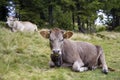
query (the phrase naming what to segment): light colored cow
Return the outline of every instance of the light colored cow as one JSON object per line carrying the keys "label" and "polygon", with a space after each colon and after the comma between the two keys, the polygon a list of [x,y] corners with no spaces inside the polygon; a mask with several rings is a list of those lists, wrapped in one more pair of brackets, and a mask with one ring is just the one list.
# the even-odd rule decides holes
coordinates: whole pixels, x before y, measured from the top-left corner
{"label": "light colored cow", "polygon": [[50,45],[50,47],[52,51],[52,53],[50,57],[51,57],[51,60],[49,64],[50,64],[50,67],[53,67],[58,66],[56,67],[64,66],[71,67],[73,71],[77,71],[80,72],[88,70],[92,70],[96,68],[101,65],[102,67],[102,72],[106,74],[108,73],[108,68],[106,63],[105,58],[103,51],[103,50],[100,46],[91,44],[92,43],[84,42],[80,42],[68,40],[68,38],[70,38],[73,34],[73,33],[69,31],[67,32],[65,32],[57,28],[53,29],[49,31],[41,31],[40,34],[45,38],[49,39]]}
{"label": "light colored cow", "polygon": [[7,22],[6,22],[9,27],[10,27],[13,32],[21,31],[22,32],[32,32],[37,31],[37,26],[34,24],[30,22],[26,21],[18,21],[17,18],[9,17],[7,17]]}

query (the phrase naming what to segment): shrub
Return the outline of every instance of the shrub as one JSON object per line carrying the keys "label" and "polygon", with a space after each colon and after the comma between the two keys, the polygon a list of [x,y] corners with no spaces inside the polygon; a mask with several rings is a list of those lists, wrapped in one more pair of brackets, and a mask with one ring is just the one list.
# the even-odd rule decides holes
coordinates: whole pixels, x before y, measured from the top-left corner
{"label": "shrub", "polygon": [[28,11],[21,11],[21,14],[20,19],[23,21],[29,21],[36,24],[36,25],[40,25],[37,27],[39,28],[44,25],[44,22],[41,18],[40,20],[40,15],[35,13],[36,12],[31,11],[30,10],[28,14]]}
{"label": "shrub", "polygon": [[96,26],[96,31],[99,32],[107,30],[106,29],[106,27],[104,26]]}
{"label": "shrub", "polygon": [[5,22],[1,21],[0,22],[0,27],[6,27],[6,26]]}
{"label": "shrub", "polygon": [[118,26],[115,28],[115,32],[116,31],[120,32],[120,26]]}
{"label": "shrub", "polygon": [[54,25],[59,26],[59,28],[62,28],[66,30],[72,30],[73,27],[72,26],[71,21],[72,23],[72,19],[71,16],[72,18],[72,13],[67,11],[68,12],[63,12],[59,6],[57,7],[56,8],[54,13],[54,17],[55,23]]}

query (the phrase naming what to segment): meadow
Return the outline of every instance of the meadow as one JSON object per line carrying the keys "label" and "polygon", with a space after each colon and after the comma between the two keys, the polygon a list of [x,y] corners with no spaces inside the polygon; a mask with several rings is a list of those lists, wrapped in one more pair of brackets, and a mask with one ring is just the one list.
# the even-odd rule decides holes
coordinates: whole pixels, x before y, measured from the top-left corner
{"label": "meadow", "polygon": [[120,80],[120,33],[116,32],[102,32],[91,34],[83,34],[75,32],[71,40],[80,41],[85,41],[100,45],[103,47],[106,59],[107,65],[113,68],[117,71],[113,72],[111,71],[106,75],[101,72],[101,69],[97,69],[92,71],[80,72],[74,72],[69,68],[49,68],[48,61],[49,63],[50,57],[49,58],[51,51],[49,47],[49,43],[48,40],[43,38],[38,32],[34,33],[24,33],[18,32],[14,33],[10,31],[10,29],[5,27],[5,26],[0,23],[0,80]]}

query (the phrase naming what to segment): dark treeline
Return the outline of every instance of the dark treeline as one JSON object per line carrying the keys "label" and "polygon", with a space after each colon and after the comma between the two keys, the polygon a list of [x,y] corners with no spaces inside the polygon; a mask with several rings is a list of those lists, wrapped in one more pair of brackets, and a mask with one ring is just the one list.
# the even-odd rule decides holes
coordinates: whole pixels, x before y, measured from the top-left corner
{"label": "dark treeline", "polygon": [[[114,30],[116,27],[120,26],[120,0],[12,0],[15,2],[16,6],[16,10],[20,15],[20,20],[28,20],[39,25],[39,28],[47,27],[48,28],[59,26],[60,28],[72,30],[76,30],[76,29],[80,31],[81,32],[86,33],[93,32],[95,31],[95,27],[94,23],[97,17],[97,13],[95,12],[97,11],[100,9],[101,9],[107,14],[108,18],[108,21],[105,23],[108,25],[108,29],[110,30]],[[0,17],[1,21],[3,19],[2,15],[6,16],[5,15],[4,13],[3,7],[7,5],[8,0],[1,0],[0,5]],[[113,16],[112,20],[108,17],[112,16]]]}

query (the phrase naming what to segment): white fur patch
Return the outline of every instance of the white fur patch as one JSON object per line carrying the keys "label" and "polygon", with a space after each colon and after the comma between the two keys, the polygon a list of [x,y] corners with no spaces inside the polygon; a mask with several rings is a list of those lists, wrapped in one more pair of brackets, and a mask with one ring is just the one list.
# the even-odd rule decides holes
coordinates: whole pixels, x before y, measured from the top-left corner
{"label": "white fur patch", "polygon": [[88,70],[88,68],[86,67],[81,67],[78,61],[76,61],[73,65],[73,70],[76,71],[82,72]]}

